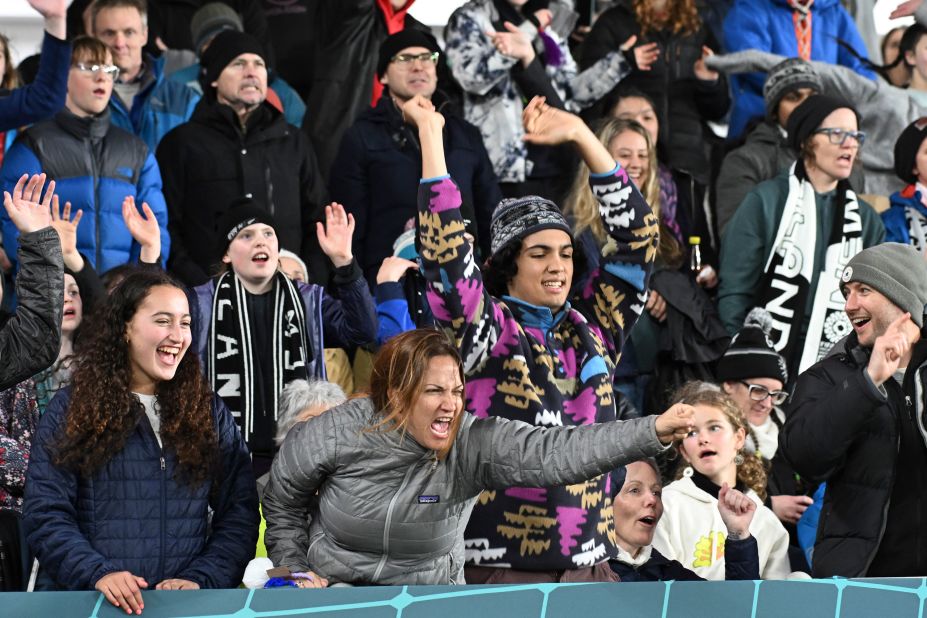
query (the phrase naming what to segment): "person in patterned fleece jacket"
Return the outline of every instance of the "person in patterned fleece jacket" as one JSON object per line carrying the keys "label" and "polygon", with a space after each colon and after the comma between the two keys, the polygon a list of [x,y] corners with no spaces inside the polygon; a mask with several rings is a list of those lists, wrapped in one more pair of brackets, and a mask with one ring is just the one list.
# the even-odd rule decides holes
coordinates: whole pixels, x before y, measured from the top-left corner
{"label": "person in patterned fleece jacket", "polygon": [[[590,183],[610,239],[603,247],[600,266],[586,278],[581,276],[580,252],[574,254],[572,232],[555,204],[535,196],[504,200],[496,207],[491,224],[491,256],[482,272],[474,261],[472,245],[465,239],[458,187],[446,172],[440,138],[443,118],[420,96],[403,106],[405,118],[418,127],[423,152],[423,176],[419,196],[419,245],[428,287],[427,298],[437,323],[455,340],[463,359],[466,376],[466,409],[476,416],[514,419],[538,426],[587,425],[616,419],[613,374],[625,336],[643,309],[658,240],[658,221],[628,176],[578,117],[550,106],[540,97],[533,99],[523,113],[527,141],[547,145],[573,143],[591,170]],[[481,494],[465,534],[468,583],[575,581],[617,581],[606,562],[617,555],[608,474],[583,483],[550,488],[513,487]],[[588,281],[582,288],[571,292],[572,281]]]}

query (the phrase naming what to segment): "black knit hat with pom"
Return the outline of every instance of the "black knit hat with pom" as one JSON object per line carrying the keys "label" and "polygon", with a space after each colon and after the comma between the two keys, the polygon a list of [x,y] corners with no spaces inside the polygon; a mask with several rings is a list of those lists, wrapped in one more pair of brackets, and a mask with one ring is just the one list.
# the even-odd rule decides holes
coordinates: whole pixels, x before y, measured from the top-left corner
{"label": "black knit hat with pom", "polygon": [[719,382],[759,378],[772,378],[787,384],[788,376],[785,360],[774,348],[768,335],[772,327],[772,318],[766,310],[761,308],[754,308],[746,317],[743,328],[734,336],[727,350],[718,362],[716,376]]}

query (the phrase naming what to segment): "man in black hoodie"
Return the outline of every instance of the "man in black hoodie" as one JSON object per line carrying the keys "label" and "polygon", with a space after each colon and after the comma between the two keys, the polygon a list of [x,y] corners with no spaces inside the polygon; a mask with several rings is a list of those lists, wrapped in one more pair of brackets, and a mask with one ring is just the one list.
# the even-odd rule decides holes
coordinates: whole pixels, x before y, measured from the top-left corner
{"label": "man in black hoodie", "polygon": [[927,341],[922,336],[927,295],[927,263],[917,249],[900,243],[885,243],[859,252],[843,269],[841,288],[846,300],[845,311],[855,331],[828,356],[799,375],[791,412],[779,435],[779,452],[803,478],[828,482],[817,531],[812,566],[814,577],[885,577],[918,576],[927,572],[927,528],[923,517],[927,510],[927,458],[924,379],[927,374]]}

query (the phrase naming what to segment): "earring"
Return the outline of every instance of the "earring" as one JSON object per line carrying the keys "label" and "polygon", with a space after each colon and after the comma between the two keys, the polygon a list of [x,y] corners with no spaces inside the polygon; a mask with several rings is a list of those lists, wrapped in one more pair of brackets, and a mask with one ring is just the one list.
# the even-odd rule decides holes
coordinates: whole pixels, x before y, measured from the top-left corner
{"label": "earring", "polygon": [[682,473],[683,477],[687,478],[691,478],[693,476],[694,472],[693,468],[690,466],[688,466],[684,468]]}
{"label": "earring", "polygon": [[743,464],[745,460],[744,459],[743,455],[741,453],[737,453],[737,454],[733,460],[736,466],[739,466]]}

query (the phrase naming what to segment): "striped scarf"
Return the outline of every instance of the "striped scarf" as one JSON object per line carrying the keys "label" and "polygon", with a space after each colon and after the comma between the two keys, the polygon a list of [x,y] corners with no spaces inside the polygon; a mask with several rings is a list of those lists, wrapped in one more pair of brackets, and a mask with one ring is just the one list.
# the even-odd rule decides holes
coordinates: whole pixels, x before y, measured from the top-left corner
{"label": "striped scarf", "polygon": [[272,416],[277,419],[278,396],[284,385],[295,379],[309,378],[307,366],[310,355],[307,349],[305,308],[297,288],[289,278],[279,272],[275,276],[273,288],[273,328],[269,336],[274,344],[272,358],[258,358],[252,346],[252,329],[262,326],[252,323],[248,309],[248,294],[238,277],[230,270],[220,276],[216,283],[208,338],[207,363],[209,380],[216,392],[224,401],[240,426],[245,441],[249,442],[254,429],[254,417],[263,411],[263,402],[255,399],[255,372],[261,372],[270,379],[263,380],[266,387],[272,389],[273,403]]}

